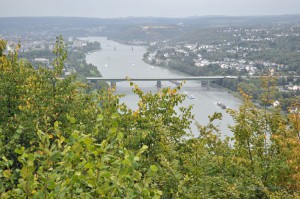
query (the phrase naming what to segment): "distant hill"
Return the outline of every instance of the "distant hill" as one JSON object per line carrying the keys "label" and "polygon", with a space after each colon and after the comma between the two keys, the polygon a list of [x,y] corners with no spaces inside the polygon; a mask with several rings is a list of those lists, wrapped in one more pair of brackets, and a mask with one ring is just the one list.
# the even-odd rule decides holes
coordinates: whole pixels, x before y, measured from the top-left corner
{"label": "distant hill", "polygon": [[65,17],[18,17],[0,18],[0,36],[27,34],[45,36],[61,34],[65,36],[106,36],[115,39],[124,41],[133,40],[157,40],[172,39],[182,35],[189,37],[189,34],[191,34],[199,28],[232,25],[262,25],[280,23],[296,23],[300,22],[300,15],[282,15],[278,16],[262,16],[240,17],[218,16],[209,16],[181,18],[166,18],[144,17],[140,18],[134,17],[109,19],[93,18]]}

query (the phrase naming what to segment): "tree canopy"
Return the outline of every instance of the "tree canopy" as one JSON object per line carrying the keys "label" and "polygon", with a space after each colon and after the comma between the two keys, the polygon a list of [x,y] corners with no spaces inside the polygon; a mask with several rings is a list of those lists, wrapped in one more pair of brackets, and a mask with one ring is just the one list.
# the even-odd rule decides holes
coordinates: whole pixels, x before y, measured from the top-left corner
{"label": "tree canopy", "polygon": [[[60,78],[66,56],[63,39],[58,36],[54,53],[56,57],[53,64],[54,70],[41,67],[37,70],[28,62],[18,59],[18,47],[8,54],[4,54],[5,40],[0,42],[0,198],[209,198],[293,198],[300,197],[300,154],[300,104],[295,102],[286,116],[279,109],[258,109],[251,101],[250,96],[241,91],[244,102],[238,110],[228,110],[236,123],[230,127],[234,134],[232,138],[221,139],[221,131],[212,124],[214,120],[223,119],[219,112],[209,117],[210,123],[204,126],[199,124],[200,136],[194,137],[189,134],[189,127],[193,119],[191,112],[192,107],[184,107],[180,104],[186,97],[177,93],[180,86],[174,89],[166,88],[157,93],[145,93],[132,83],[133,90],[140,98],[137,110],[132,110],[118,100],[122,97],[116,95],[110,90],[87,94],[86,85],[75,81],[75,77]],[[266,103],[270,103],[269,84],[262,84],[265,88]]]}

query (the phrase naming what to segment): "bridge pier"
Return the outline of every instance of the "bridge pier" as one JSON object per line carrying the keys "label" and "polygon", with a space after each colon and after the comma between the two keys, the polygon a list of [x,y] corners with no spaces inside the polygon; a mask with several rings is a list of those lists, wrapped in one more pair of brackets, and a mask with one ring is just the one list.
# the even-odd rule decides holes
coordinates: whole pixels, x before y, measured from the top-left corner
{"label": "bridge pier", "polygon": [[157,88],[160,89],[162,87],[161,80],[158,80],[157,83]]}
{"label": "bridge pier", "polygon": [[116,82],[115,81],[111,81],[111,89],[116,89]]}
{"label": "bridge pier", "polygon": [[209,89],[210,81],[201,81],[201,85],[202,87],[206,87],[208,91]]}

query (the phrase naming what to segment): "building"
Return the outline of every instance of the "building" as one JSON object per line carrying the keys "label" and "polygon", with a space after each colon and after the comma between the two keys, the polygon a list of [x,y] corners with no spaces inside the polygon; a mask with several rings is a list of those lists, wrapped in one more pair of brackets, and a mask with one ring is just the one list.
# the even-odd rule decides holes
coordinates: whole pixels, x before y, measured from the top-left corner
{"label": "building", "polygon": [[35,58],[34,61],[40,63],[44,64],[49,65],[50,61],[49,63],[49,59],[43,58]]}

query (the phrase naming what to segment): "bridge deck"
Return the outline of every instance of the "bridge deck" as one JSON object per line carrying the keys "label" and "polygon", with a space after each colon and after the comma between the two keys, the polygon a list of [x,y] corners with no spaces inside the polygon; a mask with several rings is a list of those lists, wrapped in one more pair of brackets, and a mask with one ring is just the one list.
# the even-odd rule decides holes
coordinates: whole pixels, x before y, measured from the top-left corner
{"label": "bridge deck", "polygon": [[112,78],[94,77],[88,77],[85,79],[90,80],[95,80],[112,81],[116,82],[125,81],[182,81],[199,80],[212,81],[220,79],[236,79],[239,77],[237,76],[197,76],[193,77],[180,77],[162,78],[127,78],[129,77],[123,78]]}
{"label": "bridge deck", "polygon": [[[128,81],[183,81],[198,80],[209,81],[213,81],[221,79],[237,79],[239,76],[194,76],[192,77],[175,77],[167,78],[169,77],[158,78],[160,77],[152,78],[132,78],[128,77],[122,78],[113,78],[95,77],[88,77],[85,79],[90,80],[100,80],[113,82]],[[240,76],[241,79],[254,78],[259,78],[262,76]],[[296,78],[300,78],[300,76],[279,76],[279,78],[285,78],[289,77]]]}

